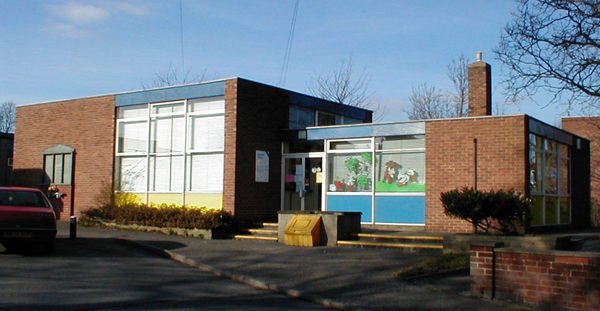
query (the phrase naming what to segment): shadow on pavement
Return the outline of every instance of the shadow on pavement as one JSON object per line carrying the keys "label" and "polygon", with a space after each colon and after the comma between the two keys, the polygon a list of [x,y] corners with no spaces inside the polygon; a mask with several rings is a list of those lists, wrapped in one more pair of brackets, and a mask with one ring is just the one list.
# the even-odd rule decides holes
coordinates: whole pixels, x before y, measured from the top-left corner
{"label": "shadow on pavement", "polygon": [[[141,248],[122,243],[114,238],[81,238],[71,239],[58,237],[56,240],[54,252],[49,253],[45,253],[39,245],[29,245],[25,243],[20,247],[13,250],[7,251],[0,243],[0,256],[9,255],[19,255],[26,256],[63,258],[84,257],[97,258],[116,257],[120,258],[129,257],[147,257],[150,252]],[[144,241],[144,243],[151,244],[164,249],[174,249],[186,246],[178,242],[166,241]]]}

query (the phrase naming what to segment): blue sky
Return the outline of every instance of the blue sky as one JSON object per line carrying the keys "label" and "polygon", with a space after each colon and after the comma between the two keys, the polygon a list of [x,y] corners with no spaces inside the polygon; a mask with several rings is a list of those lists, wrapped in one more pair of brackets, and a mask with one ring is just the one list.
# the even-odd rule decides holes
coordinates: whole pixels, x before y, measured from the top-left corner
{"label": "blue sky", "polygon": [[[103,0],[71,1],[0,0],[0,102],[13,101],[18,105],[46,101],[136,90],[151,83],[155,76],[173,66],[180,72],[190,71],[193,75],[203,75],[207,79],[217,79],[237,76],[278,86],[295,0],[289,0],[182,0],[184,62],[185,70],[181,69],[182,61],[179,0]],[[341,60],[350,58],[358,72],[364,70],[369,79],[369,90],[374,100],[386,108],[382,121],[405,121],[411,89],[424,82],[445,90],[452,89],[446,74],[446,66],[461,54],[473,60],[476,51],[482,51],[484,60],[492,65],[494,90],[493,103],[502,106],[506,114],[529,114],[556,125],[562,112],[562,107],[543,107],[543,100],[523,100],[519,105],[504,105],[500,82],[506,69],[493,58],[492,50],[497,45],[502,28],[510,19],[516,3],[508,0],[395,0],[300,0],[289,66],[283,87],[305,93],[315,76],[329,73]]]}

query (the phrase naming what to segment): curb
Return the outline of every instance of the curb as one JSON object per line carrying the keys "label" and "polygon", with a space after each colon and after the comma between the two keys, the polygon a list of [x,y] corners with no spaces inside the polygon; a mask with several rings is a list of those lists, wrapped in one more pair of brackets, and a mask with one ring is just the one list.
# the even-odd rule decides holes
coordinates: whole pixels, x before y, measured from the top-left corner
{"label": "curb", "polygon": [[261,280],[245,275],[233,273],[221,270],[212,266],[200,263],[192,259],[180,254],[144,243],[130,240],[126,238],[116,237],[116,241],[144,249],[152,253],[165,258],[169,258],[175,261],[195,268],[203,272],[212,274],[219,277],[227,278],[239,283],[244,284],[256,289],[282,294],[291,298],[298,299],[318,304],[326,308],[341,310],[370,310],[356,305],[347,304],[305,293],[300,290],[284,287],[274,284],[269,284]]}

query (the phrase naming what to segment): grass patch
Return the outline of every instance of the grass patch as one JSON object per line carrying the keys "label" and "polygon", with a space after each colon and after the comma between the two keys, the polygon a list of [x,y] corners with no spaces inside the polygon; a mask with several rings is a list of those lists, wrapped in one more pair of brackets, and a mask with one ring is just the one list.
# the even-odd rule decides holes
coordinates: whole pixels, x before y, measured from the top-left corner
{"label": "grass patch", "polygon": [[444,273],[461,270],[465,270],[469,268],[469,253],[458,253],[460,254],[448,253],[427,258],[414,264],[403,267],[394,273],[394,277],[401,279],[411,279],[426,276]]}

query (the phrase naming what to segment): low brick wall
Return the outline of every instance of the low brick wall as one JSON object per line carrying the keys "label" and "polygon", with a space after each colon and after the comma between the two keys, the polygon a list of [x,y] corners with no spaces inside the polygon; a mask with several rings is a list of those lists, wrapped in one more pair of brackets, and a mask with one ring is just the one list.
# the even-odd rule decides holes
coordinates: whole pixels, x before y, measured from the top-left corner
{"label": "low brick wall", "polygon": [[502,248],[502,243],[481,243],[471,245],[470,254],[471,292],[475,295],[492,299],[496,298],[511,300],[537,306],[583,310],[598,310],[600,303],[600,252],[546,251]]}

